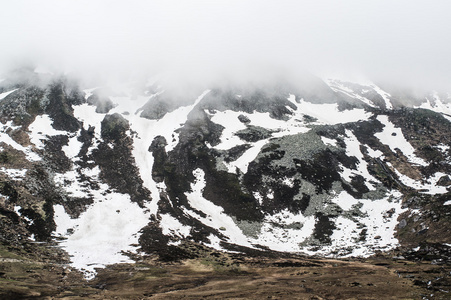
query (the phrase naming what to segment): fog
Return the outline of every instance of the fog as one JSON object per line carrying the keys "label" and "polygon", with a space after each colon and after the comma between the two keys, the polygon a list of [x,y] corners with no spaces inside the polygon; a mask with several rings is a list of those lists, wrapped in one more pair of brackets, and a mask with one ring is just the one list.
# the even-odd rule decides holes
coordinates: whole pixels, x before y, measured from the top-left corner
{"label": "fog", "polygon": [[208,82],[223,80],[270,80],[273,76],[283,74],[294,79],[307,71],[323,78],[332,77],[350,80],[370,80],[412,87],[443,89],[451,90],[451,1],[408,1],[400,0],[356,1],[314,1],[194,0],[166,1],[62,0],[14,0],[3,3],[0,15],[0,72],[24,65],[33,65],[56,72],[70,72],[89,79],[122,80],[129,78],[143,78],[163,73],[177,83]]}

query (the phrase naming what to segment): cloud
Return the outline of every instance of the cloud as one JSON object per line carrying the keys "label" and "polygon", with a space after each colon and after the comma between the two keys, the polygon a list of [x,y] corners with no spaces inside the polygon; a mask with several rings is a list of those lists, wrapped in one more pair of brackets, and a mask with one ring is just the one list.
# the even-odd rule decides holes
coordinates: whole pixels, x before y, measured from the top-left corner
{"label": "cloud", "polygon": [[292,74],[305,69],[321,76],[336,76],[350,78],[366,77],[374,80],[397,82],[401,84],[445,87],[451,89],[451,33],[451,20],[447,14],[451,9],[451,2],[434,0],[430,1],[381,0],[377,1],[345,1],[320,0],[316,1],[220,0],[163,1],[65,0],[15,0],[4,4],[0,13],[0,38],[2,46],[0,53],[0,70],[25,62],[30,62],[63,71],[68,70],[91,76],[123,76],[133,74],[145,75],[167,71],[173,72],[192,79],[205,80],[228,74],[237,78],[259,76],[274,69],[287,71]]}

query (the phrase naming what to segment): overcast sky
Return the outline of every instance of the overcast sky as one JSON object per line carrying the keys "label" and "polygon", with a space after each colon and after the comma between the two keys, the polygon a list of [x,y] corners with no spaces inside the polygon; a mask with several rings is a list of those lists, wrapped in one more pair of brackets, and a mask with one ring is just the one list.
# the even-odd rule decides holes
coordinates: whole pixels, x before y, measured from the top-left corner
{"label": "overcast sky", "polygon": [[65,70],[76,70],[86,73],[125,74],[129,72],[159,72],[170,70],[191,77],[207,78],[225,72],[234,76],[259,76],[275,70],[294,74],[304,68],[322,77],[367,78],[375,80],[388,80],[398,83],[451,88],[451,1],[387,0],[298,1],[234,0],[189,1],[89,0],[32,0],[26,1],[12,0],[3,2],[0,14],[0,69],[27,62]]}

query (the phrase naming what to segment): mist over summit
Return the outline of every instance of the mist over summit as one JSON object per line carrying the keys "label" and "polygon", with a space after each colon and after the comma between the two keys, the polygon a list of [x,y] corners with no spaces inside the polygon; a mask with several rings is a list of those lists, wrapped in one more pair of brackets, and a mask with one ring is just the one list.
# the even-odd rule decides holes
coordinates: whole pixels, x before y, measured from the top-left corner
{"label": "mist over summit", "polygon": [[45,67],[55,73],[73,72],[83,78],[124,81],[132,76],[139,77],[164,73],[183,74],[181,78],[204,82],[213,77],[219,78],[225,74],[229,78],[256,78],[272,71],[295,76],[306,71],[322,78],[340,78],[355,81],[362,78],[378,82],[382,81],[417,88],[449,90],[451,39],[447,31],[450,26],[446,13],[451,8],[447,1],[435,1],[427,4],[404,1],[379,1],[375,3],[320,1],[313,3],[306,1],[213,1],[135,1],[126,4],[118,1],[62,1],[47,0],[38,2],[23,0],[9,3],[1,13],[0,24],[3,49],[0,55],[0,70],[16,68],[26,62]]}

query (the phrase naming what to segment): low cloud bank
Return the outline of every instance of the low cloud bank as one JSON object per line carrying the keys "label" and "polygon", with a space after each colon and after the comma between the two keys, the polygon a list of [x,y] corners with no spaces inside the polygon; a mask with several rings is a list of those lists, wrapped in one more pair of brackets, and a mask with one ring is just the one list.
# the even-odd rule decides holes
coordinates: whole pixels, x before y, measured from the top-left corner
{"label": "low cloud bank", "polygon": [[2,44],[0,55],[0,70],[4,71],[23,65],[33,65],[55,72],[69,72],[90,80],[118,80],[149,77],[158,74],[171,78],[174,84],[228,80],[238,82],[270,80],[282,74],[293,79],[307,72],[323,77],[337,77],[357,81],[365,79],[416,88],[451,89],[451,36],[446,28],[451,28],[451,18],[447,15],[451,8],[450,1],[433,1],[417,3],[410,1],[333,1],[329,0],[309,1],[200,1],[105,1],[16,0],[4,5],[0,17],[0,33]]}

